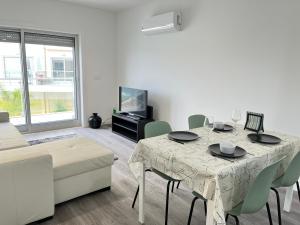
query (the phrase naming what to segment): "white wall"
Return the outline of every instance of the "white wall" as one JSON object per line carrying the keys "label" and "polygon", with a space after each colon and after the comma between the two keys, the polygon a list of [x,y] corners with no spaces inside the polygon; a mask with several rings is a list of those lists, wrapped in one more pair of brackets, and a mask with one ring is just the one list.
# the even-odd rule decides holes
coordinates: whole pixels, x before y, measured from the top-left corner
{"label": "white wall", "polygon": [[0,26],[6,26],[11,27],[37,29],[45,31],[51,31],[78,34],[80,39],[81,55],[82,94],[83,110],[83,119],[84,125],[87,125],[86,121],[92,112],[99,112],[103,119],[108,119],[111,115],[113,104],[117,95],[115,85],[115,15],[111,13],[99,10],[56,1],[26,0],[27,1],[11,0],[0,0]]}
{"label": "white wall", "polygon": [[[249,110],[266,113],[265,127],[295,134],[300,135],[300,25],[300,1],[294,0],[283,1],[279,0],[166,0],[158,1],[120,13],[117,19],[117,44],[118,60],[117,83],[123,85],[149,90],[151,102],[156,110],[156,114],[159,119],[169,121],[175,129],[187,129],[187,116],[196,113],[202,113],[215,116],[217,120],[230,121],[232,109],[239,107],[244,111]],[[184,28],[182,32],[151,36],[145,36],[139,31],[144,20],[152,15],[171,10],[181,10],[183,16]]]}

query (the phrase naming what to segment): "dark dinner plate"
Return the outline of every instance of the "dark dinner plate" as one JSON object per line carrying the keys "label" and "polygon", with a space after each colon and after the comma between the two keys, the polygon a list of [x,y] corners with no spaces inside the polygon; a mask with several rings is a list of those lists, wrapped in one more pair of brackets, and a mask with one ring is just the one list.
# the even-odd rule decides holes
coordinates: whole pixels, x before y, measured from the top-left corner
{"label": "dark dinner plate", "polygon": [[248,134],[248,138],[253,142],[256,142],[266,144],[279,144],[281,141],[281,139],[275,136],[270,135],[266,134],[262,134],[250,133],[252,134]]}
{"label": "dark dinner plate", "polygon": [[234,129],[233,126],[225,124],[224,127],[224,129],[220,129],[214,128],[214,130],[224,132],[228,132],[233,130]]}
{"label": "dark dinner plate", "polygon": [[248,152],[244,149],[238,146],[236,148],[234,153],[232,154],[225,154],[221,152],[220,148],[220,144],[214,144],[209,146],[209,150],[213,156],[223,157],[230,158],[239,158],[245,156],[247,153]]}
{"label": "dark dinner plate", "polygon": [[172,132],[168,134],[168,138],[180,141],[193,141],[199,138],[200,137],[196,134],[191,132],[185,131],[175,131],[173,132]]}

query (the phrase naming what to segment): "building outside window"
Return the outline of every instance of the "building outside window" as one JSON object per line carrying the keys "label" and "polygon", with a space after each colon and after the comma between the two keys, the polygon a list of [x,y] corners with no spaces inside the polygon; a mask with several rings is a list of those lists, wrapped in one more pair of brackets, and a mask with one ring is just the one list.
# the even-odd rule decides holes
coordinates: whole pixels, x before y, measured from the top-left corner
{"label": "building outside window", "polygon": [[72,78],[74,75],[74,67],[73,60],[68,58],[53,58],[51,59],[52,63],[52,76],[55,78],[63,78],[61,79]]}

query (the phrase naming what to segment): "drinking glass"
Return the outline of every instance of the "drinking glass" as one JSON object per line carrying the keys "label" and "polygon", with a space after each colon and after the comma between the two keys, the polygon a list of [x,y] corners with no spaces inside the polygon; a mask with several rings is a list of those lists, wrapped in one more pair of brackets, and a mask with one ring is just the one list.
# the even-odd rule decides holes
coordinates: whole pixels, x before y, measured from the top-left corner
{"label": "drinking glass", "polygon": [[232,120],[234,123],[235,124],[234,127],[237,133],[237,124],[241,119],[241,110],[239,109],[234,109],[232,113]]}
{"label": "drinking glass", "polygon": [[213,132],[214,126],[214,117],[212,116],[207,116],[205,122],[205,126],[207,129],[207,145],[209,145],[210,137],[212,130]]}

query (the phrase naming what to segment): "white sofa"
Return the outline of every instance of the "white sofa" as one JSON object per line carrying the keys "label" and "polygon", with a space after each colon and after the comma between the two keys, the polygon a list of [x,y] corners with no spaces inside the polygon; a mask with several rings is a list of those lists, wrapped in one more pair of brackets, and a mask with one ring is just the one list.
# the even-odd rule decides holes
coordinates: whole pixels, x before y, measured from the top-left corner
{"label": "white sofa", "polygon": [[0,151],[0,178],[1,182],[0,189],[0,225],[18,225],[30,223],[53,215],[54,213],[53,175],[52,158],[48,153],[37,153],[18,156],[17,154],[9,158],[2,157],[2,153],[15,150]]}
{"label": "white sofa", "polygon": [[[31,146],[30,147],[26,141],[13,125],[3,119],[3,114],[0,114],[0,133],[3,133],[1,129],[10,129],[9,135],[0,135],[0,168],[0,178],[1,182],[0,191],[0,225],[17,225],[26,224],[53,216],[54,212],[54,205],[98,190],[105,190],[110,188],[111,184],[111,169],[114,157],[112,152],[94,141],[84,138],[73,138]],[[10,144],[5,143],[9,138]]]}

